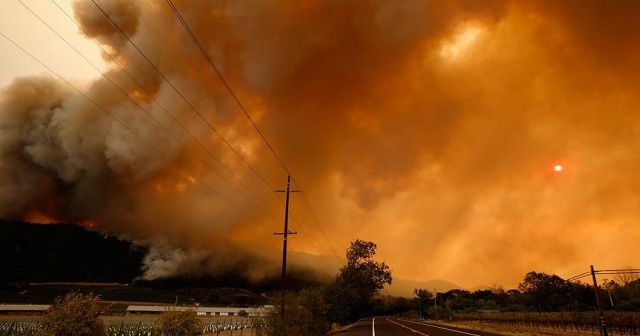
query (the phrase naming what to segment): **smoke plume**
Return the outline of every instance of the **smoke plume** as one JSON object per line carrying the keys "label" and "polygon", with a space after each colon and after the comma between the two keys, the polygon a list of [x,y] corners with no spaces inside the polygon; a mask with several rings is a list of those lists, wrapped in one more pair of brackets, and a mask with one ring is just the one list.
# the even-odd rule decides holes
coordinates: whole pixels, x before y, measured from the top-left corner
{"label": "smoke plume", "polygon": [[[176,5],[244,105],[305,190],[331,242],[327,244],[297,195],[292,196],[293,228],[305,234],[291,239],[293,250],[314,254],[341,254],[351,239],[373,239],[397,277],[419,279],[446,278],[467,286],[492,283],[515,284],[526,271],[537,270],[564,274],[581,273],[588,264],[611,266],[631,264],[638,258],[640,198],[640,88],[637,83],[640,64],[640,23],[636,18],[640,4],[633,1],[384,1],[175,1]],[[240,268],[256,279],[276,272],[277,258],[270,251],[281,243],[271,232],[281,230],[282,205],[268,188],[282,186],[287,177],[213,72],[164,1],[97,1],[155,66],[151,66],[90,0],[74,3],[75,16],[91,39],[95,38],[109,53],[107,74],[77,92],[51,77],[18,78],[2,92],[0,111],[0,217],[37,216],[86,223],[153,247],[147,259],[147,278]],[[332,269],[325,263],[307,266]],[[185,103],[173,86],[194,106]],[[261,174],[257,177],[243,160]],[[560,163],[564,171],[552,171]],[[298,265],[307,263],[301,254]]]}

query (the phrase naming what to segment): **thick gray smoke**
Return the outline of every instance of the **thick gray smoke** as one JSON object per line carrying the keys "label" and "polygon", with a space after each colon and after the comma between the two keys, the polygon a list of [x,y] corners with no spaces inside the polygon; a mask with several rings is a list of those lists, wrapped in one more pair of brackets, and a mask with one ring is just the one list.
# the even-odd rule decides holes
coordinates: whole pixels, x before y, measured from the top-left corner
{"label": "thick gray smoke", "polygon": [[[383,1],[174,1],[266,136],[306,189],[338,254],[355,238],[374,240],[399,278],[446,278],[468,286],[499,282],[512,285],[528,270],[574,274],[590,263],[610,265],[631,264],[638,258],[636,221],[640,202],[638,90],[636,80],[640,66],[640,40],[636,2],[572,1]],[[271,234],[281,228],[282,204],[138,52],[89,0],[75,2],[75,15],[85,31],[110,53],[108,76],[128,94],[124,95],[102,77],[81,91],[102,108],[53,78],[20,78],[3,90],[0,111],[0,216],[67,220],[92,225],[153,247],[145,268],[149,278],[238,268],[255,279],[275,271],[276,258],[266,253],[281,242]],[[235,105],[164,1],[100,1],[101,6],[219,134],[274,187],[281,187],[286,175]],[[293,201],[294,227],[307,235],[293,239],[293,250],[324,254],[332,252],[295,195]],[[144,88],[139,88],[111,58],[115,58]],[[563,173],[553,173],[553,164],[565,165]]]}

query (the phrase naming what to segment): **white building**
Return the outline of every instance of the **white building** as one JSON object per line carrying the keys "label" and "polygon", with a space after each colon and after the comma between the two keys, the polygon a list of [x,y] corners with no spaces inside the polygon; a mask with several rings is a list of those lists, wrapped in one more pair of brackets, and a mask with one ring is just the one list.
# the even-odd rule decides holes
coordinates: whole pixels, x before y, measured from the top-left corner
{"label": "white building", "polygon": [[4,313],[5,314],[42,314],[46,312],[50,307],[50,305],[25,304],[24,304],[0,304],[0,314]]}
{"label": "white building", "polygon": [[209,307],[197,306],[193,307],[173,306],[166,306],[158,305],[154,306],[142,305],[130,305],[126,310],[128,314],[159,314],[166,311],[180,311],[191,310],[196,312],[200,316],[248,316],[250,317],[265,316],[267,310],[263,307]]}

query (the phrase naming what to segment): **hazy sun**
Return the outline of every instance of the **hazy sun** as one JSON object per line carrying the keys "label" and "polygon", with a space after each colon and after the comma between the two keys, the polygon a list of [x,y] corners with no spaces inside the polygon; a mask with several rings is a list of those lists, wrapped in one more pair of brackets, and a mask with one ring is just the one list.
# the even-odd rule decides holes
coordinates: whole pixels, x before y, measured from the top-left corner
{"label": "hazy sun", "polygon": [[560,172],[563,170],[563,166],[559,164],[555,165],[553,169],[555,170],[553,171]]}
{"label": "hazy sun", "polygon": [[456,30],[450,38],[444,42],[440,49],[440,56],[449,60],[455,60],[461,57],[477,40],[483,31],[481,27],[473,24],[466,24]]}

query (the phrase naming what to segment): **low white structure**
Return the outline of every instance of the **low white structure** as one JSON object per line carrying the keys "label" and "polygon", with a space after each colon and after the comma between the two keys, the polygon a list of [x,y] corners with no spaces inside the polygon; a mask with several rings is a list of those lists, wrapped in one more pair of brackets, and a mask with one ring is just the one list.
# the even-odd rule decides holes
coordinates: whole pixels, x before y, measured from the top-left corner
{"label": "low white structure", "polygon": [[250,317],[265,316],[267,310],[263,307],[256,308],[252,307],[214,307],[192,306],[187,307],[183,306],[165,306],[159,305],[155,306],[135,305],[130,305],[126,310],[128,314],[158,314],[167,311],[180,311],[191,310],[196,312],[200,316],[248,316]]}
{"label": "low white structure", "polygon": [[26,314],[41,314],[46,312],[50,307],[50,305],[45,305],[23,304],[0,304],[0,313],[11,314],[21,313]]}

